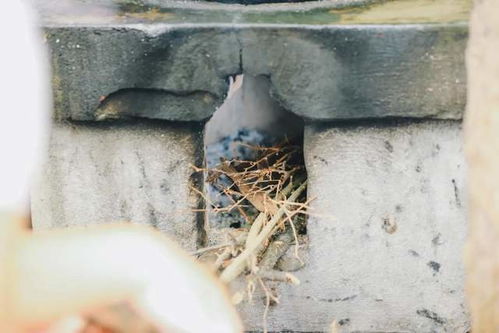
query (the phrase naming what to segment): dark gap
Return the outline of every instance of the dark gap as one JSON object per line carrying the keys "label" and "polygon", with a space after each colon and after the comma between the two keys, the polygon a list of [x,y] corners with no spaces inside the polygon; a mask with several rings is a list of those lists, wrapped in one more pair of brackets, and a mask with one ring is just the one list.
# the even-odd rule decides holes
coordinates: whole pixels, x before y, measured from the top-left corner
{"label": "dark gap", "polygon": [[[205,127],[204,143],[205,147],[205,163],[208,170],[220,166],[225,162],[229,162],[235,159],[255,161],[261,152],[254,147],[271,147],[283,145],[292,145],[297,147],[289,161],[301,167],[306,178],[303,155],[303,137],[304,123],[301,118],[285,110],[274,100],[270,96],[270,81],[268,77],[262,76],[253,77],[246,74],[232,81],[228,96],[225,102],[214,114]],[[259,212],[248,200],[242,200],[241,205],[242,209],[234,209],[219,212],[216,208],[224,209],[232,205],[237,196],[230,197],[222,193],[224,188],[237,189],[235,182],[224,174],[217,174],[214,181],[210,171],[205,173],[205,195],[208,201],[206,205],[207,227],[211,229],[232,228],[248,228],[248,222],[257,216]],[[269,164],[279,158],[281,152],[274,154],[269,154]],[[244,169],[246,165],[242,162],[230,164]],[[305,234],[306,230],[304,221],[298,233]],[[263,164],[261,168],[267,167]]]}
{"label": "dark gap", "polygon": [[313,124],[318,131],[322,128],[327,129],[333,125],[338,128],[351,128],[362,127],[385,128],[401,126],[412,124],[427,123],[425,122],[432,121],[436,123],[441,122],[463,122],[459,119],[437,119],[429,117],[422,118],[387,116],[389,117],[371,118],[347,119],[324,120],[326,119],[305,119],[304,121],[308,124]]}

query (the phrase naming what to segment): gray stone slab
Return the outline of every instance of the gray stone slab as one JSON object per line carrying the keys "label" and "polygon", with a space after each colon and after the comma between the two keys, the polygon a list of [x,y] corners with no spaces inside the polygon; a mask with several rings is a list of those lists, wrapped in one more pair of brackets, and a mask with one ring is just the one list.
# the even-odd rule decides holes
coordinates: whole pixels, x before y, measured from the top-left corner
{"label": "gray stone slab", "polygon": [[[241,73],[270,76],[272,96],[286,109],[304,118],[318,120],[401,117],[461,119],[465,103],[465,82],[464,53],[467,37],[467,23],[425,24],[376,24],[334,23],[334,17],[326,18],[316,13],[310,15],[311,23],[307,23],[307,16],[291,19],[285,23],[225,23],[218,19],[224,12],[206,16],[187,14],[185,21],[132,23],[126,21],[91,23],[45,22],[46,39],[51,50],[52,58],[55,111],[57,119],[90,120],[135,117],[172,120],[201,120],[209,118],[224,99],[228,88],[228,76]],[[137,108],[126,105],[141,104],[141,111],[136,113]],[[226,12],[229,17],[238,17],[235,13]],[[173,18],[182,14],[172,13]]]}
{"label": "gray stone slab", "polygon": [[110,118],[138,117],[173,120],[199,120],[207,118],[223,100],[224,95],[229,87],[225,79],[230,73],[239,72],[239,50],[236,40],[230,34],[222,34],[214,29],[201,31],[202,40],[194,39],[191,30],[165,32],[158,35],[137,29],[107,28],[102,29],[86,28],[79,29],[67,28],[48,29],[46,35],[52,51],[52,59],[55,115],[57,119],[90,120],[100,120]]}
{"label": "gray stone slab", "polygon": [[397,117],[423,117],[461,119],[465,103],[465,87],[464,50],[467,36],[466,29],[461,26],[430,27],[426,26],[350,26],[307,30],[302,28],[278,29],[259,29],[247,30],[243,35],[242,68],[250,74],[269,74],[272,83],[271,95],[288,110],[307,119],[322,120]]}
{"label": "gray stone slab", "polygon": [[[305,132],[305,154],[309,180],[308,197],[314,199],[308,226],[309,244],[305,269],[295,272],[302,282],[300,286],[275,286],[281,296],[279,305],[271,307],[268,317],[269,329],[311,332],[325,332],[335,318],[345,332],[442,332],[463,333],[469,330],[469,320],[465,304],[464,289],[463,247],[466,234],[465,168],[462,146],[460,121],[424,121],[415,123],[348,125],[307,125]],[[253,306],[243,306],[248,329],[261,330],[264,305],[261,295],[256,297]]]}
{"label": "gray stone slab", "polygon": [[48,157],[39,181],[32,194],[32,205],[33,225],[35,230],[116,222],[128,222],[150,225],[171,236],[185,248],[191,250],[196,248],[197,234],[197,215],[191,209],[197,207],[199,198],[192,190],[191,186],[199,186],[191,176],[192,170],[191,166],[197,163],[198,149],[202,145],[199,127],[186,125],[136,122],[132,124],[55,124],[52,130]]}

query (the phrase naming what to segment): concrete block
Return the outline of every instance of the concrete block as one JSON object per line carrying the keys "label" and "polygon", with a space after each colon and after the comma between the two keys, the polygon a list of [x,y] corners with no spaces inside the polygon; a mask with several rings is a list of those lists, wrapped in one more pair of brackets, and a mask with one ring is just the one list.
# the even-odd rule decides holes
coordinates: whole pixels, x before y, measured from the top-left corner
{"label": "concrete block", "polygon": [[[271,94],[285,109],[307,119],[324,120],[400,117],[450,119],[461,119],[465,104],[466,86],[464,55],[468,33],[467,24],[461,16],[454,22],[447,22],[441,16],[428,21],[377,22],[349,20],[341,21],[342,14],[329,10],[281,13],[291,24],[277,24],[273,15],[247,15],[239,11],[205,12],[188,11],[179,13],[165,9],[163,16],[152,22],[136,13],[128,13],[132,22],[124,19],[125,13],[103,16],[98,23],[83,16],[76,24],[73,16],[49,16],[43,21],[46,40],[51,53],[53,77],[55,115],[57,119],[88,120],[143,118],[177,121],[199,121],[208,119],[222,103],[227,92],[229,76],[242,73],[269,76]],[[417,10],[410,7],[406,11]]]}
{"label": "concrete block", "polygon": [[190,186],[201,186],[191,176],[192,170],[191,165],[197,164],[198,149],[202,147],[201,129],[196,126],[153,122],[134,122],[136,123],[100,124],[82,124],[58,123],[53,126],[48,158],[39,182],[33,191],[32,200],[33,225],[35,230],[106,223],[120,221],[151,225],[171,236],[187,249],[194,249],[196,245],[198,215],[191,210],[198,205],[198,198]]}
{"label": "concrete block", "polygon": [[[461,136],[461,123],[457,121],[422,121],[424,122],[382,123],[358,125],[306,124],[304,150],[309,179],[308,197],[314,199],[308,227],[309,245],[306,257],[307,267],[295,273],[303,283],[299,286],[275,286],[281,297],[281,304],[271,307],[268,322],[270,331],[288,330],[310,332],[325,332],[335,318],[340,324],[343,332],[468,332],[469,323],[464,294],[463,247],[466,235],[465,169]],[[244,306],[247,329],[261,330],[264,305],[259,295],[252,306]]]}

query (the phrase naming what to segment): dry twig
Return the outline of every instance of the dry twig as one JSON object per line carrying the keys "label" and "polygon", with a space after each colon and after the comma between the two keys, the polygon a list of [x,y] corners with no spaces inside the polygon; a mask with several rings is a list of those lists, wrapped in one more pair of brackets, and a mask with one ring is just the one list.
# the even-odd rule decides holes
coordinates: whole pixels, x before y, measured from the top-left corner
{"label": "dry twig", "polygon": [[[215,168],[207,170],[196,168],[196,171],[207,172],[207,180],[223,195],[227,196],[232,203],[226,207],[219,207],[207,200],[213,213],[229,212],[237,210],[246,222],[244,242],[239,237],[228,244],[218,245],[196,251],[198,253],[213,251],[219,252],[214,264],[216,271],[224,267],[220,274],[220,279],[228,283],[246,271],[247,277],[246,291],[240,291],[234,295],[234,302],[240,302],[247,297],[250,301],[257,285],[260,285],[266,296],[266,308],[264,312],[264,327],[266,323],[266,318],[271,302],[278,303],[278,299],[265,284],[264,280],[285,282],[298,285],[299,281],[294,275],[274,269],[278,260],[283,256],[293,243],[296,244],[295,255],[298,259],[299,233],[304,230],[304,216],[309,205],[304,195],[307,184],[299,147],[288,145],[280,145],[273,147],[251,147],[258,153],[255,161],[241,160],[224,160]],[[223,185],[222,180],[230,184]]]}

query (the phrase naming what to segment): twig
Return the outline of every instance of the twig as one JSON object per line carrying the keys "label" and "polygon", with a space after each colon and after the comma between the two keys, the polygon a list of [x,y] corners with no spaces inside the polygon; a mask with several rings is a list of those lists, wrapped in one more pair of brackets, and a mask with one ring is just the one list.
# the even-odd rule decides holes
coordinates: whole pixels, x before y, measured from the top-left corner
{"label": "twig", "polygon": [[260,191],[255,191],[255,185],[251,186],[244,184],[243,179],[237,172],[233,167],[228,164],[222,164],[219,168],[226,173],[226,174],[236,185],[247,200],[257,209],[261,212],[268,212],[272,214],[276,212],[277,208],[266,192]]}
{"label": "twig", "polygon": [[287,228],[285,232],[281,233],[275,240],[270,243],[262,257],[259,264],[260,269],[264,271],[272,270],[276,264],[278,260],[283,256],[290,247],[293,240],[293,234],[291,228]]}
{"label": "twig", "polygon": [[224,244],[220,244],[212,246],[199,249],[190,254],[194,256],[202,254],[206,252],[217,250],[228,247],[232,245],[231,243],[228,243]]}
{"label": "twig", "polygon": [[[260,247],[269,237],[276,226],[284,214],[287,204],[284,204],[263,228],[253,244],[245,249],[240,255],[236,257],[228,267],[224,270],[220,276],[221,280],[227,283],[231,281],[238,276],[239,276],[246,266],[246,262]],[[305,181],[288,197],[288,202],[294,202],[306,188],[307,181]]]}
{"label": "twig", "polygon": [[266,296],[266,300],[264,312],[262,318],[262,320],[263,332],[266,333],[268,332],[267,327],[267,321],[268,311],[270,306],[270,302],[271,294],[266,287],[261,278],[258,278],[258,280],[261,286],[264,291]]}
{"label": "twig", "polygon": [[[260,213],[255,220],[251,227],[249,231],[248,236],[246,243],[246,248],[250,247],[252,243],[256,241],[256,239],[262,228],[264,223],[267,219],[267,214],[263,213]],[[293,187],[293,183],[291,182],[279,193],[278,193],[276,197],[284,197],[290,193]]]}
{"label": "twig", "polygon": [[245,247],[247,248],[256,241],[256,239],[262,228],[267,218],[266,214],[264,213],[260,213],[252,224],[248,233],[248,236],[246,240],[246,245]]}
{"label": "twig", "polygon": [[300,281],[297,277],[292,274],[288,272],[284,272],[275,270],[263,270],[258,272],[258,276],[263,279],[274,281],[279,281],[289,283],[295,285],[299,285]]}
{"label": "twig", "polygon": [[[248,216],[242,208],[241,205],[237,205],[236,207],[238,211],[243,217],[248,224],[251,224],[252,222],[251,218]],[[228,195],[229,199],[234,203],[232,204],[237,204],[235,200],[234,200],[232,196]]]}
{"label": "twig", "polygon": [[231,243],[225,249],[217,258],[214,264],[213,264],[215,272],[216,271],[218,271],[222,265],[223,265],[226,260],[230,259],[233,253],[236,249],[237,248],[241,246],[246,242],[248,233],[247,232],[243,232],[235,237],[233,237],[230,233],[227,235],[231,237]]}
{"label": "twig", "polygon": [[302,262],[301,258],[299,256],[299,251],[298,253],[299,247],[299,243],[297,231],[295,225],[293,221],[293,217],[290,211],[286,209],[285,212],[289,222],[295,241],[295,249],[294,247],[295,257],[301,262]]}
{"label": "twig", "polygon": [[215,272],[216,270],[217,272],[226,260],[230,259],[231,255],[232,255],[232,251],[230,248],[226,248],[217,258],[214,264],[213,264]]}

